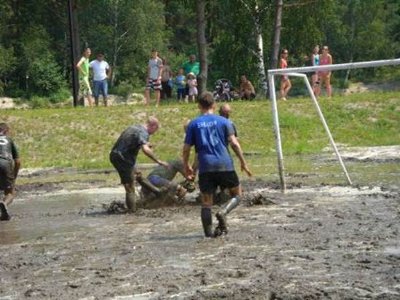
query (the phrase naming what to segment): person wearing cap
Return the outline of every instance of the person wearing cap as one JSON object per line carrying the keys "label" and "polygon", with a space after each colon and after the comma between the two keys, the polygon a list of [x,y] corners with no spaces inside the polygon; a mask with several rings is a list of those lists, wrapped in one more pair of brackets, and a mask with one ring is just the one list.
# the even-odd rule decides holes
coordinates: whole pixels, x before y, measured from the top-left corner
{"label": "person wearing cap", "polygon": [[148,105],[150,102],[150,90],[154,90],[154,92],[156,99],[156,106],[158,106],[160,102],[160,92],[162,88],[162,82],[161,84],[163,65],[162,59],[158,55],[158,51],[154,48],[151,53],[151,57],[148,63],[147,74],[146,86],[145,91],[145,105]]}

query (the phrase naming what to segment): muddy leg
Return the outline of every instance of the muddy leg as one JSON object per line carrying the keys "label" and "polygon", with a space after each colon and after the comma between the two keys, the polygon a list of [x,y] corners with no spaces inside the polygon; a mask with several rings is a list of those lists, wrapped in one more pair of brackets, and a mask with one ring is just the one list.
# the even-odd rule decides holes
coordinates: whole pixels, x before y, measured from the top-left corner
{"label": "muddy leg", "polygon": [[202,194],[202,200],[201,219],[204,231],[205,237],[213,237],[212,228],[212,215],[211,210],[213,195],[207,194]]}
{"label": "muddy leg", "polygon": [[9,215],[7,207],[11,204],[15,196],[15,194],[14,190],[8,190],[10,191],[6,191],[5,194],[4,198],[0,203],[0,220],[3,221],[7,221],[11,219],[11,216]]}
{"label": "muddy leg", "polygon": [[131,184],[126,184],[124,185],[126,193],[126,204],[128,211],[132,213],[136,211],[137,207],[136,206],[136,201],[137,201],[135,193],[135,188],[133,183],[129,183]]}
{"label": "muddy leg", "polygon": [[227,224],[227,215],[235,208],[239,205],[240,201],[240,197],[242,193],[241,187],[239,186],[234,188],[229,189],[232,198],[228,201],[228,203],[221,208],[216,215],[216,217],[219,223],[214,232],[214,235],[217,236],[228,233]]}
{"label": "muddy leg", "polygon": [[161,194],[161,190],[157,187],[152,184],[147,178],[143,178],[141,174],[139,173],[136,177],[137,182],[143,187],[144,187],[154,193],[158,195]]}

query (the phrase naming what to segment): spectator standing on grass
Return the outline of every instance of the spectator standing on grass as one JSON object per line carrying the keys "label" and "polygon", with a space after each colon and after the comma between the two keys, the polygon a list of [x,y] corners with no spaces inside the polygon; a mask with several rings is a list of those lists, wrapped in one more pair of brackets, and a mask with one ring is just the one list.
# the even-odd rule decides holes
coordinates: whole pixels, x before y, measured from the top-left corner
{"label": "spectator standing on grass", "polygon": [[171,98],[172,96],[172,88],[173,84],[172,80],[173,74],[171,69],[166,59],[163,59],[163,67],[161,75],[161,82],[162,86],[161,93],[161,98],[164,99]]}
{"label": "spectator standing on grass", "polygon": [[[319,75],[321,84],[323,83],[325,87],[327,96],[329,99],[332,95],[331,78],[331,71],[325,71],[321,70],[320,72],[319,70]],[[331,65],[333,62],[332,56],[330,55],[328,46],[323,46],[322,51],[322,53],[319,58],[320,58],[320,66],[327,65]]]}
{"label": "spectator standing on grass", "polygon": [[197,80],[194,74],[195,73],[190,72],[187,76],[187,84],[189,88],[189,102],[195,102],[196,98],[197,100],[198,93],[197,84]]}
{"label": "spectator standing on grass", "polygon": [[110,155],[110,161],[117,170],[121,180],[121,184],[123,184],[126,192],[126,205],[129,212],[136,212],[136,201],[134,183],[134,175],[137,156],[140,150],[142,150],[144,154],[158,164],[167,167],[169,164],[156,158],[149,143],[149,137],[157,131],[160,125],[158,120],[154,117],[150,117],[144,125],[133,125],[124,130],[112,148]]}
{"label": "spectator standing on grass", "polygon": [[242,75],[240,81],[240,88],[239,86],[240,92],[240,98],[243,100],[252,100],[254,99],[256,95],[254,87],[250,81],[249,81],[245,75]]}
{"label": "spectator standing on grass", "polygon": [[163,68],[163,64],[162,60],[158,56],[158,51],[154,48],[151,53],[151,57],[148,63],[147,74],[146,86],[145,91],[145,105],[150,104],[150,89],[154,90],[154,92],[156,99],[156,106],[158,106],[160,102],[160,92],[162,88],[161,81],[161,76]]}
{"label": "spectator standing on grass", "polygon": [[82,56],[76,66],[79,72],[80,86],[80,90],[79,88],[80,93],[83,98],[83,102],[85,96],[87,97],[89,106],[93,106],[92,90],[91,89],[89,79],[89,60],[91,53],[91,49],[89,48],[85,48],[82,54]]}
{"label": "spectator standing on grass", "polygon": [[104,106],[108,106],[107,95],[108,97],[108,78],[110,77],[111,71],[109,64],[104,60],[104,54],[98,53],[95,60],[91,61],[89,65],[93,72],[94,97],[96,106],[100,105],[99,104],[99,97],[101,92],[103,98]]}
{"label": "spectator standing on grass", "polygon": [[[311,81],[314,94],[317,98],[320,94],[320,81],[318,72],[314,72],[311,77]],[[320,50],[319,45],[316,45],[313,50],[313,52],[311,56],[311,62],[312,66],[319,66],[320,64],[320,57],[319,52]]]}
{"label": "spectator standing on grass", "polygon": [[15,196],[15,183],[21,163],[19,158],[19,154],[16,146],[12,139],[8,136],[10,130],[9,126],[5,123],[0,123],[0,189],[4,191],[4,198],[0,202],[0,221],[7,221],[11,219],[10,215],[8,211],[8,206],[12,203]]}
{"label": "spectator standing on grass", "polygon": [[[280,99],[284,101],[288,100],[286,98],[288,93],[291,88],[291,82],[288,76],[287,75],[283,75],[281,76],[280,89]],[[287,49],[283,49],[281,52],[280,67],[282,69],[284,69],[288,67],[288,60],[287,62],[288,55],[288,51]]]}
{"label": "spectator standing on grass", "polygon": [[[188,76],[189,73],[193,73],[196,79],[200,72],[200,64],[196,59],[196,55],[192,54],[190,55],[189,56],[189,60],[182,65],[183,70],[184,68],[184,73],[187,78]],[[185,95],[187,100],[189,94],[189,87],[190,86],[186,85]]]}
{"label": "spectator standing on grass", "polygon": [[[186,174],[186,178],[190,179],[194,174],[192,167],[189,164],[190,151],[192,146],[194,146],[198,157],[199,179],[199,184],[202,202],[201,217],[204,233],[206,237],[216,237],[228,233],[226,218],[228,213],[238,206],[242,192],[238,177],[235,171],[232,158],[228,150],[229,143],[241,163],[241,169],[251,176],[251,172],[248,167],[243,155],[240,145],[234,134],[234,131],[230,121],[223,117],[214,115],[215,101],[211,92],[204,92],[200,97],[198,101],[198,105],[201,115],[190,122],[187,129],[183,149],[183,161]],[[213,195],[215,194],[217,187],[228,188],[231,196],[229,202],[215,215],[218,221],[218,225],[212,233],[212,215],[211,208],[213,204]]]}
{"label": "spectator standing on grass", "polygon": [[186,80],[186,78],[184,74],[184,69],[182,68],[181,67],[178,71],[178,73],[175,79],[175,84],[177,91],[177,100],[180,102],[184,100],[185,98]]}

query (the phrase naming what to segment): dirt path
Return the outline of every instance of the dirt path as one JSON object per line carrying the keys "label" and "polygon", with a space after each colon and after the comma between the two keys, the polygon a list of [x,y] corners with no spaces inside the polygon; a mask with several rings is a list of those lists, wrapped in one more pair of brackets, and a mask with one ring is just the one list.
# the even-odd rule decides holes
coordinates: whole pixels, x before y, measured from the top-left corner
{"label": "dirt path", "polygon": [[399,190],[383,190],[379,188],[316,187],[291,189],[284,196],[277,189],[265,189],[266,183],[258,181],[246,184],[247,195],[241,205],[229,217],[230,232],[227,237],[215,239],[203,239],[198,206],[191,204],[175,207],[140,210],[136,215],[106,214],[102,204],[123,198],[123,189],[98,189],[68,193],[60,191],[52,194],[26,194],[12,206],[13,220],[0,223],[0,299],[254,299],[400,299],[400,195]]}

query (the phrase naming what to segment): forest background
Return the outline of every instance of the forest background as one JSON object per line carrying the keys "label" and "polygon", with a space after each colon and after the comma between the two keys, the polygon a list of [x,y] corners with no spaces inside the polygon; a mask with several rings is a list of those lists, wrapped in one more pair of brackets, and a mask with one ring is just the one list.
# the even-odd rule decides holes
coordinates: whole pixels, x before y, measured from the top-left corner
{"label": "forest background", "polygon": [[[67,2],[73,2],[74,17],[79,44],[75,50],[80,52],[85,46],[91,47],[93,53],[103,52],[112,68],[111,93],[126,95],[137,90],[142,91],[145,83],[146,69],[151,49],[158,49],[161,57],[166,58],[175,72],[187,60],[189,53],[199,55],[199,7],[204,10],[203,31],[207,56],[207,75],[205,84],[211,90],[217,78],[229,78],[237,87],[240,75],[244,74],[261,90],[264,78],[260,77],[260,50],[263,51],[262,61],[267,69],[276,67],[276,51],[286,47],[289,51],[289,66],[302,66],[307,64],[306,56],[310,56],[314,45],[328,45],[335,63],[342,63],[396,58],[400,56],[400,2],[396,0],[286,0],[77,0],[0,0],[0,96],[18,97],[30,100],[36,97],[44,97],[53,102],[63,101],[71,97],[71,71],[68,8]],[[334,80],[336,85],[345,86],[350,80],[375,81],[398,79],[400,75],[398,68],[381,68],[335,72]],[[281,36],[276,41],[277,28]]]}

